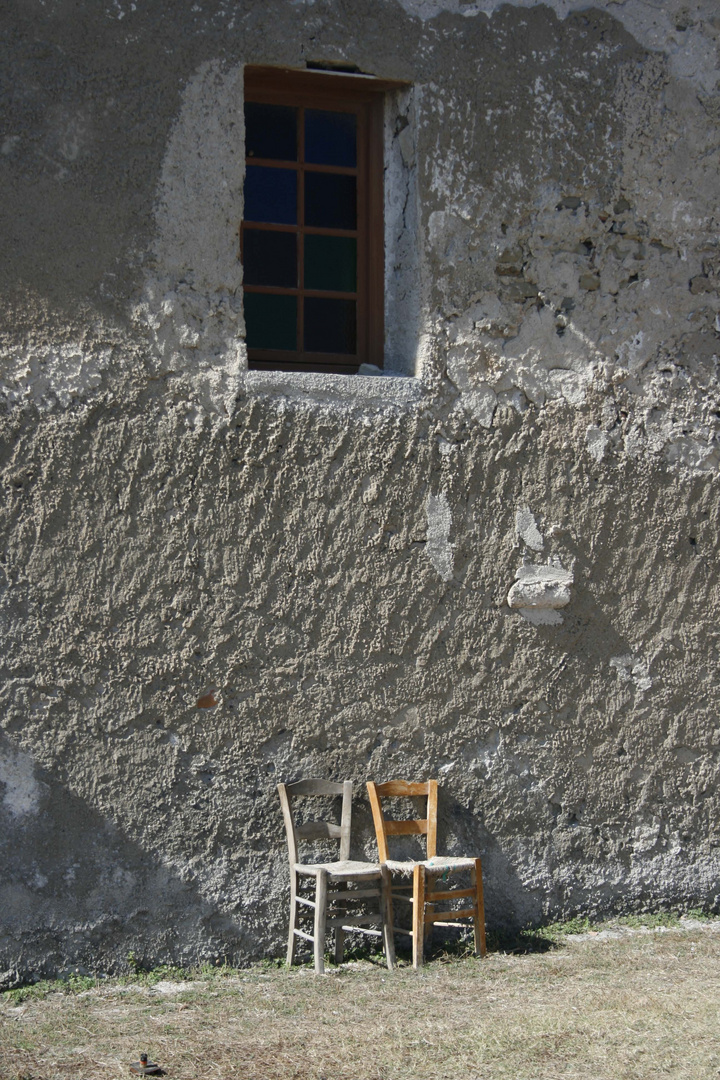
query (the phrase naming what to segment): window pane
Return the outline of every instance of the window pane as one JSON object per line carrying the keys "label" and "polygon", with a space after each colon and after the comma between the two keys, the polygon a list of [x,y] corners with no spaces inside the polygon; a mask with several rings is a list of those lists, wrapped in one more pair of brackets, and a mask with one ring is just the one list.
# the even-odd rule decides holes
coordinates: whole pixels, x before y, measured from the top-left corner
{"label": "window pane", "polygon": [[244,310],[246,325],[246,341],[248,348],[260,348],[296,351],[297,300],[295,296],[289,296],[244,292]]}
{"label": "window pane", "polygon": [[305,172],[305,224],[317,227],[348,229],[356,229],[356,177],[329,173]]}
{"label": "window pane", "polygon": [[297,218],[297,175],[294,169],[273,168],[257,166],[247,166],[244,190],[245,210],[245,220],[265,223],[296,224]]}
{"label": "window pane", "polygon": [[247,102],[245,106],[245,132],[246,156],[278,160],[297,161],[297,111],[294,107]]}
{"label": "window pane", "polygon": [[329,299],[306,297],[304,303],[304,346],[306,351],[349,354],[354,355],[356,351],[356,304],[354,300]]}
{"label": "window pane", "polygon": [[311,235],[306,235],[304,251],[304,278],[305,288],[346,292],[355,292],[357,279],[357,242],[355,238]]}
{"label": "window pane", "polygon": [[356,114],[307,109],[305,115],[305,161],[309,163],[353,167],[357,165],[356,140]]}
{"label": "window pane", "polygon": [[244,283],[251,285],[267,285],[293,288],[298,285],[296,233],[277,232],[265,230],[245,229],[243,233],[243,255]]}

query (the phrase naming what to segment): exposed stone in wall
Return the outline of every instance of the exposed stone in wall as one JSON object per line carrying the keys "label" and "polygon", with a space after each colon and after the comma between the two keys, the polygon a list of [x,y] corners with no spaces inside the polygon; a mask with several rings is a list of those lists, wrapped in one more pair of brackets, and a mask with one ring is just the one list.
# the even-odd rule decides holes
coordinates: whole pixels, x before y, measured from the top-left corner
{"label": "exposed stone in wall", "polygon": [[[441,777],[440,843],[448,853],[483,855],[489,923],[521,925],[548,916],[661,903],[718,905],[718,751],[713,699],[717,666],[718,402],[718,22],[712,4],[577,4],[250,2],[181,12],[159,4],[80,5],[54,0],[2,9],[8,129],[0,141],[1,245],[0,416],[2,700],[0,750],[0,969],[29,975],[72,967],[121,966],[130,949],[148,961],[227,957],[237,961],[281,949],[286,913],[285,847],[274,784],[309,774],[356,780],[355,853],[374,856],[365,778]],[[237,230],[242,212],[242,64],[304,64],[307,60],[342,63],[413,85],[388,105],[388,376],[337,377],[246,372]]]}

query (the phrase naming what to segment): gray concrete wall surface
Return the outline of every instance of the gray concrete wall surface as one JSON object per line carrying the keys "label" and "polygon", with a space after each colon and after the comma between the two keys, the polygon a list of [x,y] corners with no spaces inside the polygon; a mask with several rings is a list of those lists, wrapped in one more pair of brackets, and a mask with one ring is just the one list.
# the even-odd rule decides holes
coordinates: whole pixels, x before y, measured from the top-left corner
{"label": "gray concrete wall surface", "polygon": [[[720,465],[718,171],[720,148],[720,18],[715,1],[496,4],[490,0],[201,0],[6,0],[0,12],[2,127],[0,134],[0,429],[1,526],[0,963],[3,984],[72,969],[121,970],[131,952],[144,963],[247,959],[282,952],[288,897],[285,847],[275,783],[312,775],[356,781],[354,854],[375,857],[365,779],[440,778],[440,851],[484,857],[488,925],[517,927],[549,918],[665,904],[718,906],[718,469]],[[342,64],[409,84],[386,103],[387,358],[384,376],[293,375],[247,371],[237,237],[243,186],[243,64]],[[213,687],[218,705],[204,710],[196,702]]]}

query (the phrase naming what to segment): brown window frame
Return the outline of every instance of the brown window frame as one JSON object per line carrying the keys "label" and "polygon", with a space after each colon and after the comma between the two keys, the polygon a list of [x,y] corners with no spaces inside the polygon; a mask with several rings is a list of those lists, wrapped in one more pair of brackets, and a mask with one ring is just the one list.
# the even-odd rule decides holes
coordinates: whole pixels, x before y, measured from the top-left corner
{"label": "brown window frame", "polygon": [[[251,369],[355,374],[362,363],[370,363],[382,369],[384,349],[384,236],[383,133],[385,92],[405,84],[367,77],[324,72],[248,66],[245,70],[245,100],[249,102],[289,105],[298,108],[300,129],[298,162],[290,164],[246,157],[246,164],[298,169],[298,225],[285,227],[248,221],[247,228],[294,232],[300,242],[305,234],[357,236],[357,293],[306,290],[302,277],[303,243],[298,243],[298,257],[302,275],[296,288],[250,285],[244,286],[244,292],[298,296],[297,351],[248,348],[248,364]],[[325,109],[356,112],[358,120],[357,168],[346,168],[305,163],[302,130],[303,108]],[[309,228],[304,225],[303,179],[305,171],[328,172],[357,176],[357,230]],[[303,300],[304,296],[355,299],[357,328],[356,353],[352,355],[303,351]],[[240,258],[242,262],[246,222],[240,225]]]}

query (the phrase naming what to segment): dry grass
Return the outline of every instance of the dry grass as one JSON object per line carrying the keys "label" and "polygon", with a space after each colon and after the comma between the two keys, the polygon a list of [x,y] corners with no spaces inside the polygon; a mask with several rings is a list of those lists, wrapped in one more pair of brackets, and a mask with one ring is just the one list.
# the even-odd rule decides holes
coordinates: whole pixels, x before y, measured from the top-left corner
{"label": "dry grass", "polygon": [[174,993],[109,983],[81,994],[50,993],[44,1000],[29,999],[17,1006],[6,996],[0,1007],[0,1077],[4,1080],[53,1080],[57,1078],[128,1077],[128,1064],[144,1049],[163,1065],[170,1080],[194,1080],[201,1077],[252,1080],[522,1080],[640,1080],[669,1076],[678,1080],[716,1080],[720,1071],[720,933],[716,923],[703,927],[628,934],[620,939],[566,938],[557,950],[520,956],[493,953],[484,961],[435,958],[419,975],[404,967],[391,975],[378,964],[356,963],[317,979],[308,969],[239,972],[230,977],[206,975]]}

